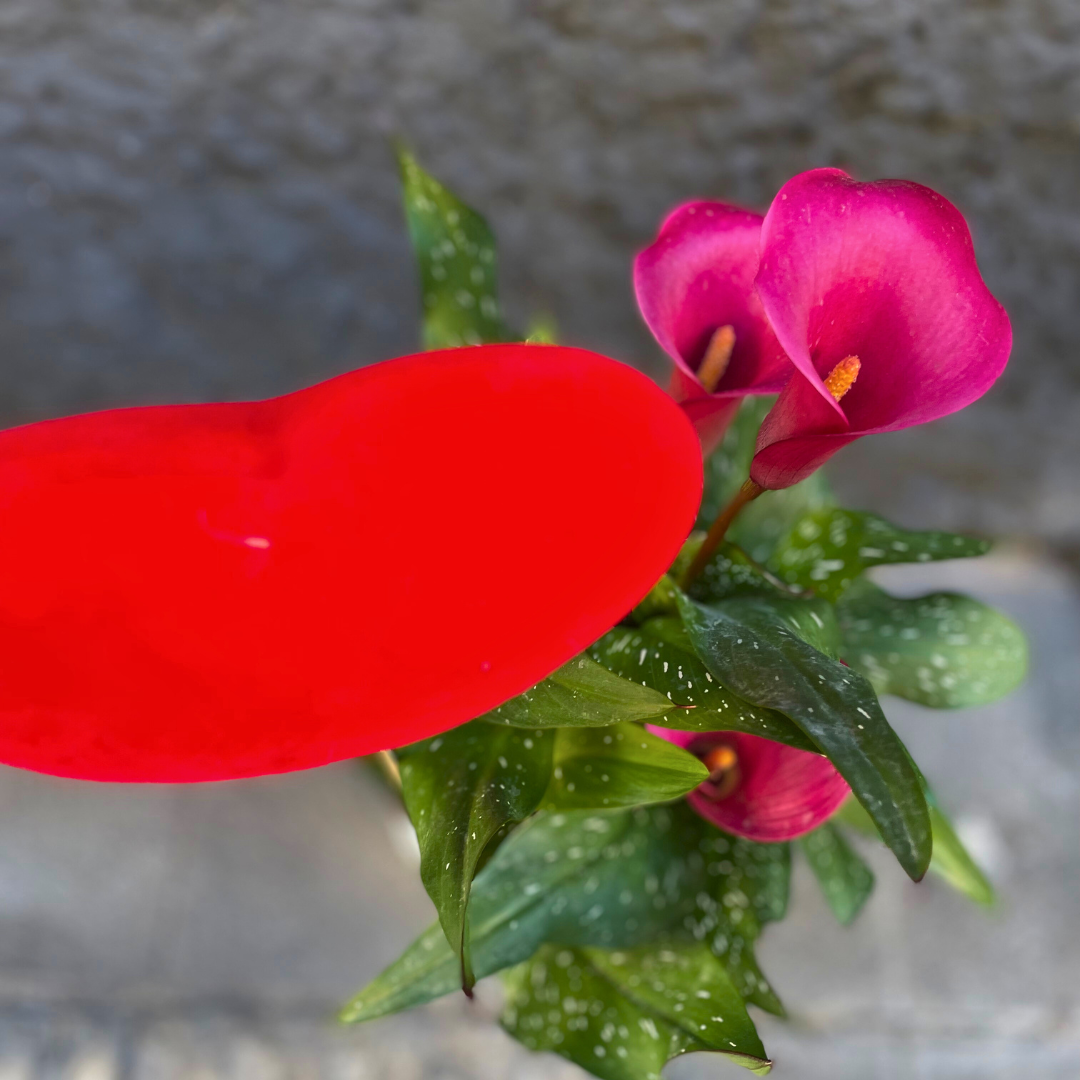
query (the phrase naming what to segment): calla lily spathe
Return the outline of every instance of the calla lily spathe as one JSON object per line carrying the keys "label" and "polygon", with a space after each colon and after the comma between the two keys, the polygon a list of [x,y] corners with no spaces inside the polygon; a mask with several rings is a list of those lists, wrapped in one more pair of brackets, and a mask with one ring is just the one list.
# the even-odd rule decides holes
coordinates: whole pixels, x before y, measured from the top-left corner
{"label": "calla lily spathe", "polygon": [[669,391],[691,418],[707,453],[718,444],[745,395],[778,392],[791,374],[791,365],[769,326],[753,283],[758,270],[762,215],[719,202],[699,201],[679,206],[664,221],[655,242],[638,255],[634,267],[634,286],[640,310],[655,338],[675,364]]}
{"label": "calla lily spathe", "polygon": [[687,796],[695,812],[727,832],[758,842],[778,842],[793,839],[818,827],[837,810],[850,793],[850,787],[827,758],[746,733],[728,731],[709,733],[682,731],[650,727],[651,732],[693,752],[713,770],[712,776]]}
{"label": "calla lily spathe", "polygon": [[908,181],[857,182],[839,169],[816,169],[793,178],[779,191],[763,221],[756,292],[773,331],[795,370],[761,427],[750,476],[763,489],[786,488],[810,475],[842,447],[865,435],[896,430],[938,419],[969,405],[985,393],[1004,370],[1011,348],[1010,319],[979,276],[969,229],[957,208],[931,189]]}

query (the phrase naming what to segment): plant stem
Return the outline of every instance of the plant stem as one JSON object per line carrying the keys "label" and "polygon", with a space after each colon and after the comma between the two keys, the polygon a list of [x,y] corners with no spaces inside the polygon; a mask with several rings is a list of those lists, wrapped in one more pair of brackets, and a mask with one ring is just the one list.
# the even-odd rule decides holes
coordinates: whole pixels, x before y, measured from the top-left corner
{"label": "plant stem", "polygon": [[402,786],[399,767],[396,759],[390,750],[377,751],[373,756],[374,760],[387,782],[399,795],[402,791]]}
{"label": "plant stem", "polygon": [[759,496],[765,490],[748,478],[733,498],[721,511],[713,523],[696,555],[679,579],[679,586],[685,591],[701,573],[722,542],[730,526],[744,507]]}

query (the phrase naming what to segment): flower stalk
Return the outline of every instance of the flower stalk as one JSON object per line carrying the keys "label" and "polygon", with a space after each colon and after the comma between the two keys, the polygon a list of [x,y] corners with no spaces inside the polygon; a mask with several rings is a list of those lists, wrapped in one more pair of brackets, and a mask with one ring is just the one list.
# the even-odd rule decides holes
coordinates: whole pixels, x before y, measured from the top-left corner
{"label": "flower stalk", "polygon": [[697,553],[679,579],[679,586],[685,591],[701,573],[723,541],[728,529],[745,506],[759,496],[765,490],[751,479],[747,479],[736,494],[722,510],[714,521]]}

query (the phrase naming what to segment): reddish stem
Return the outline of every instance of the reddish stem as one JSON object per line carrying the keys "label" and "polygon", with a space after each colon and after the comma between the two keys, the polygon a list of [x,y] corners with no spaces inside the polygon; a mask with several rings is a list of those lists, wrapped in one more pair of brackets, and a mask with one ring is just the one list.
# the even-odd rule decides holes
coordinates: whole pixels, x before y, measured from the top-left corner
{"label": "reddish stem", "polygon": [[721,511],[713,523],[696,555],[679,579],[679,586],[685,591],[704,569],[722,542],[729,527],[744,507],[759,496],[765,490],[748,478],[733,498]]}

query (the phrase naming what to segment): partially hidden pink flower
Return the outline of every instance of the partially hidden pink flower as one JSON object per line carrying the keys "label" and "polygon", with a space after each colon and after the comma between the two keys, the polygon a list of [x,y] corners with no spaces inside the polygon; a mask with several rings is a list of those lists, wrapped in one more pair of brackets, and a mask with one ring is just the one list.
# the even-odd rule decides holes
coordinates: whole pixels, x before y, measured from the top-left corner
{"label": "partially hidden pink flower", "polygon": [[897,430],[948,415],[981,397],[1004,370],[1012,344],[1009,317],[984,284],[976,263],[969,230],[959,211],[935,191],[908,181],[856,182],[839,169],[817,169],[796,176],[781,189],[764,219],[756,290],[773,331],[796,370],[761,427],[750,478],[764,489],[786,488],[811,474],[839,449],[863,435]]}
{"label": "partially hidden pink flower", "polygon": [[758,842],[781,842],[810,832],[830,817],[850,794],[850,787],[826,757],[790,747],[755,735],[728,731],[707,733],[680,731],[650,727],[651,732],[691,751],[709,767],[712,775],[687,797],[696,812],[725,831]]}
{"label": "partially hidden pink flower", "polygon": [[656,241],[637,256],[634,267],[634,284],[640,311],[658,342],[675,364],[670,393],[680,402],[697,430],[707,452],[720,442],[744,395],[779,392],[793,370],[768,324],[761,304],[753,289],[758,268],[761,215],[719,202],[697,201],[676,208],[662,224]]}

